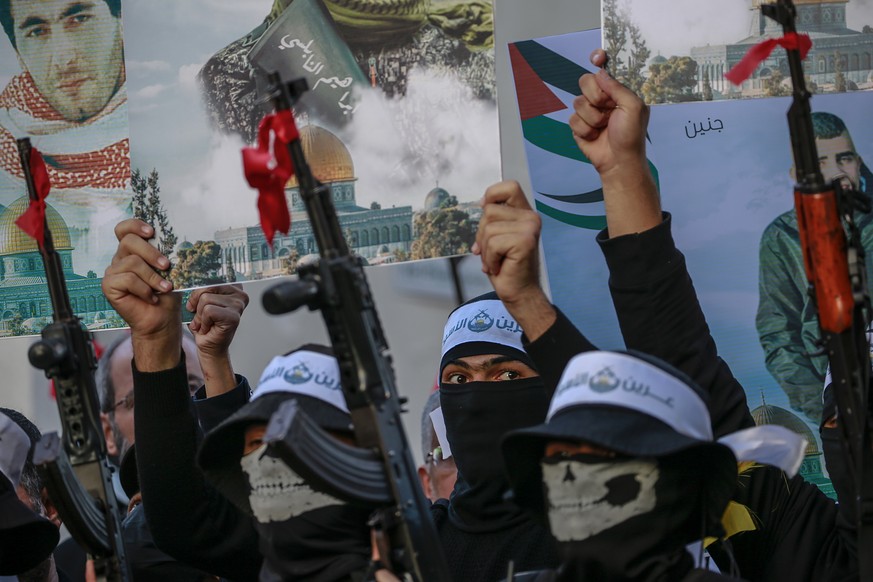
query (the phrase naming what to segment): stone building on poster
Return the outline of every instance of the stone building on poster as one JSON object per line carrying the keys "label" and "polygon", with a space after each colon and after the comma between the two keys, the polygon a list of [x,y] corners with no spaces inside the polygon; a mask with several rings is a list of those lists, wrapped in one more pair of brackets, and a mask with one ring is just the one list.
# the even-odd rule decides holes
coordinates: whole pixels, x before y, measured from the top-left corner
{"label": "stone building on poster", "polygon": [[799,434],[806,439],[807,445],[804,458],[798,473],[808,482],[816,486],[829,497],[836,499],[835,491],[829,479],[823,475],[822,460],[822,452],[819,447],[815,434],[803,420],[793,413],[783,408],[769,405],[762,399],[762,404],[750,412],[756,425],[771,424],[782,426]]}
{"label": "stone building on poster", "polygon": [[[301,129],[300,136],[304,152],[313,173],[321,182],[330,185],[337,214],[342,230],[353,251],[371,264],[394,261],[395,253],[409,253],[413,237],[413,212],[411,206],[384,208],[362,208],[356,202],[354,165],[349,151],[339,138],[327,130],[310,124]],[[287,235],[277,233],[271,250],[260,227],[252,226],[225,229],[215,232],[215,241],[221,246],[224,276],[231,265],[238,279],[258,279],[283,273],[285,261],[295,250],[299,259],[318,253],[318,247],[301,198],[297,181],[292,177],[285,192],[292,213],[291,230]]]}
{"label": "stone building on poster", "polygon": [[[14,222],[25,211],[29,203],[27,197],[21,197],[0,211],[0,336],[7,336],[16,333],[39,333],[44,325],[51,322],[53,311],[41,255],[35,240],[21,230]],[[52,233],[55,248],[61,258],[62,267],[73,311],[92,329],[118,326],[117,315],[103,295],[101,288],[101,279],[76,274],[73,269],[71,234],[63,218],[52,206],[46,204],[47,223]],[[12,329],[16,320],[19,330]]]}
{"label": "stone building on poster", "polygon": [[[803,64],[805,72],[811,81],[821,88],[827,89],[833,87],[837,71],[841,70],[848,88],[868,88],[873,86],[873,32],[853,30],[847,25],[846,8],[851,0],[794,0],[797,10],[796,26],[799,32],[807,33],[813,41],[813,46]],[[745,55],[752,46],[766,39],[781,37],[783,33],[780,25],[760,13],[761,0],[752,0],[752,20],[750,36],[730,44],[712,45],[693,47],[690,56],[698,65],[698,79],[697,92],[703,93],[704,78],[708,76],[713,91],[722,97],[763,95],[766,82],[777,70],[785,80],[790,78],[785,50],[775,50],[741,87],[734,87],[723,76]],[[861,24],[873,26],[871,22]]]}

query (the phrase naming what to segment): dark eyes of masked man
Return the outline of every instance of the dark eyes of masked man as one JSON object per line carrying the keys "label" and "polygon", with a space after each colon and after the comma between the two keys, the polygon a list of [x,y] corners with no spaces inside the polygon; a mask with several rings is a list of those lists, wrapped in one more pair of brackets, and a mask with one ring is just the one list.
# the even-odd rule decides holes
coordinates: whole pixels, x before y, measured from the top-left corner
{"label": "dark eyes of masked man", "polygon": [[504,577],[510,559],[521,569],[543,568],[558,562],[555,543],[545,528],[533,522],[517,505],[503,498],[508,486],[500,455],[498,441],[508,431],[536,424],[544,420],[549,398],[542,381],[522,345],[522,329],[493,292],[474,299],[456,309],[449,317],[444,330],[440,371],[440,399],[447,439],[458,471],[456,484],[449,500],[435,502],[432,511],[453,579],[468,581],[493,581]]}

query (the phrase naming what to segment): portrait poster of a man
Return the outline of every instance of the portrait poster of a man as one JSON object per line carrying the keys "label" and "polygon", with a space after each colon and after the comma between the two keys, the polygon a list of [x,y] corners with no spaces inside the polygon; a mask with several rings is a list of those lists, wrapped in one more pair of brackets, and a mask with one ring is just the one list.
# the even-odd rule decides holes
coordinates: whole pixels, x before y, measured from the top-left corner
{"label": "portrait poster of a man", "polygon": [[0,271],[0,336],[37,332],[52,315],[36,244],[13,224],[27,206],[27,196],[15,140],[26,136],[43,155],[51,184],[48,217],[62,259],[74,310],[92,327],[112,326],[110,311],[100,291],[100,277],[114,251],[113,225],[130,214],[130,166],[127,101],[120,0],[1,0],[0,19],[4,33],[0,53],[0,75],[4,79],[0,100],[0,252],[3,267]]}

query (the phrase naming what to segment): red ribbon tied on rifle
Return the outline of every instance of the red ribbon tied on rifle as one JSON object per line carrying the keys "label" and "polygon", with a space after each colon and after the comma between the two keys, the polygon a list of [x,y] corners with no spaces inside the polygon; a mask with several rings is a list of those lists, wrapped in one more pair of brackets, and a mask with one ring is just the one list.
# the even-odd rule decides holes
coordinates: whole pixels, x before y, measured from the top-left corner
{"label": "red ribbon tied on rifle", "polygon": [[46,204],[45,199],[48,195],[51,187],[44,159],[36,148],[31,148],[30,165],[30,170],[33,180],[37,200],[32,199],[26,211],[16,219],[16,223],[23,231],[36,240],[41,249],[44,244],[45,238]]}
{"label": "red ribbon tied on rifle", "polygon": [[723,76],[737,86],[750,77],[759,64],[766,59],[777,46],[781,46],[787,50],[799,50],[801,59],[804,59],[812,46],[812,42],[809,36],[805,34],[787,33],[784,37],[766,40],[751,47],[744,57]]}
{"label": "red ribbon tied on rifle", "polygon": [[285,195],[285,186],[294,173],[294,168],[287,146],[291,142],[300,138],[291,110],[282,110],[264,117],[259,125],[257,147],[247,147],[242,150],[244,173],[249,185],[259,191],[258,204],[261,226],[267,240],[272,249],[274,236],[277,231],[286,234],[290,231],[291,219]]}

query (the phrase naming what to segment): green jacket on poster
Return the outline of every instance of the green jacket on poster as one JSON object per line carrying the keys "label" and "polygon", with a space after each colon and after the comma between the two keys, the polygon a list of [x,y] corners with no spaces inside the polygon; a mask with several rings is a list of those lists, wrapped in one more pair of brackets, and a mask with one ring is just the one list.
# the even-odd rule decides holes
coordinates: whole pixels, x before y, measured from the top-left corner
{"label": "green jacket on poster", "polygon": [[[759,279],[759,301],[756,324],[761,344],[764,350],[766,367],[787,394],[792,408],[803,413],[816,425],[821,421],[823,383],[828,363],[826,355],[811,355],[821,351],[819,344],[820,333],[816,309],[807,291],[808,287],[800,244],[795,210],[791,209],[778,217],[764,230],[760,244]],[[865,258],[868,286],[873,280],[873,213],[855,212],[855,218],[866,254]],[[861,189],[866,192],[866,180],[862,178]]]}

